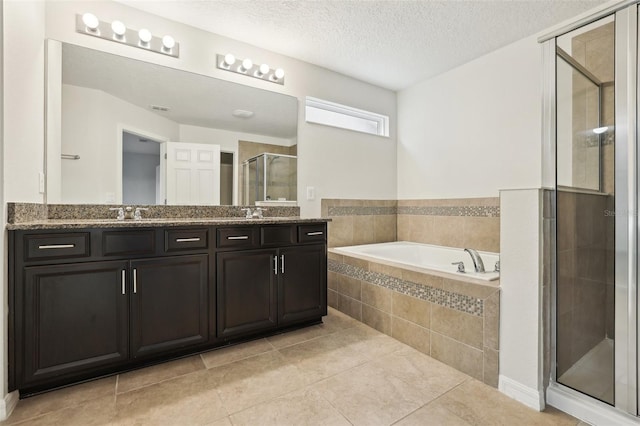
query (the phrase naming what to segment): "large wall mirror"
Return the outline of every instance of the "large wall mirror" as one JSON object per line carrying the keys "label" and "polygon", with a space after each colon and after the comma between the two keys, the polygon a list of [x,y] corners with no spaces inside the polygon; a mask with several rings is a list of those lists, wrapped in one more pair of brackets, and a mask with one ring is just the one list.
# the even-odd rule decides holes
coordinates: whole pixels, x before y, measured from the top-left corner
{"label": "large wall mirror", "polygon": [[[297,99],[293,97],[57,41],[47,41],[47,203],[134,204],[176,204],[203,205],[255,203],[259,201],[295,203],[297,191]],[[258,176],[249,165],[264,154],[268,157],[270,170],[261,170]],[[273,194],[254,190],[271,184]]]}

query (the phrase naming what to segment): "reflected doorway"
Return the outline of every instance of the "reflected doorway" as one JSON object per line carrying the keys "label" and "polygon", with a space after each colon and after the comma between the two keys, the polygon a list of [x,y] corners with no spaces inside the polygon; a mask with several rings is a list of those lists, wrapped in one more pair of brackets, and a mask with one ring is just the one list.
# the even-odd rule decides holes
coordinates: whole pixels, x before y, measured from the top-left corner
{"label": "reflected doorway", "polygon": [[146,205],[165,204],[161,198],[160,181],[160,142],[151,138],[123,131],[122,140],[122,161],[123,205]]}

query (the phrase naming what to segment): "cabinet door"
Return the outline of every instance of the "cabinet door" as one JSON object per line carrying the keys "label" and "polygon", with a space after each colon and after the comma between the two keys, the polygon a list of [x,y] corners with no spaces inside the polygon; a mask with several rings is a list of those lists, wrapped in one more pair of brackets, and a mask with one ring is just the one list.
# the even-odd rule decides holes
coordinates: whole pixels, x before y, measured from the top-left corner
{"label": "cabinet door", "polygon": [[238,251],[221,253],[217,254],[217,320],[218,337],[226,337],[252,333],[274,327],[277,323],[276,290],[274,269],[276,260],[276,250],[256,250],[254,251]]}
{"label": "cabinet door", "polygon": [[206,342],[208,338],[208,272],[208,255],[201,255],[168,257],[131,261],[132,286],[131,297],[131,349],[132,357],[138,357]]}
{"label": "cabinet door", "polygon": [[324,245],[312,245],[280,249],[280,271],[278,287],[278,304],[279,324],[287,324],[317,318],[327,314],[326,296],[327,286],[326,249]]}
{"label": "cabinet door", "polygon": [[94,369],[126,360],[128,356],[128,296],[126,288],[126,278],[127,261],[107,261],[51,266],[25,267],[24,353],[19,359],[24,359],[24,383],[87,373]]}

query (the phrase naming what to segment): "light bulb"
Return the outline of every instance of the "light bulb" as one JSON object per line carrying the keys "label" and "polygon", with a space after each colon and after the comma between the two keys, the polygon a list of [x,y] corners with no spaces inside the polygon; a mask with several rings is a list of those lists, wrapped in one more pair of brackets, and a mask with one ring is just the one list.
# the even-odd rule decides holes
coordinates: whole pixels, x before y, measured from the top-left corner
{"label": "light bulb", "polygon": [[111,26],[112,30],[116,36],[121,37],[125,35],[126,33],[126,27],[124,23],[120,21],[117,20],[112,22]]}
{"label": "light bulb", "polygon": [[167,49],[169,50],[173,48],[175,45],[175,41],[173,37],[169,35],[165,35],[162,39],[163,46]]}
{"label": "light bulb", "polygon": [[234,64],[236,60],[234,55],[232,54],[226,54],[224,58],[224,63],[226,66],[230,66]]}
{"label": "light bulb", "polygon": [[252,68],[253,67],[253,63],[252,60],[247,58],[242,61],[242,67],[244,71],[245,72]]}
{"label": "light bulb", "polygon": [[94,14],[90,13],[84,13],[82,17],[82,20],[86,27],[91,30],[94,31],[99,27],[99,21],[97,17]]}
{"label": "light bulb", "polygon": [[140,29],[138,33],[138,36],[141,42],[146,44],[150,42],[152,38],[152,35],[150,31],[146,29]]}
{"label": "light bulb", "polygon": [[274,75],[277,80],[278,78],[278,80],[283,78],[285,74],[284,70],[281,68],[279,68],[275,70]]}
{"label": "light bulb", "polygon": [[259,71],[260,75],[265,75],[269,73],[270,67],[266,64],[261,64],[259,68]]}

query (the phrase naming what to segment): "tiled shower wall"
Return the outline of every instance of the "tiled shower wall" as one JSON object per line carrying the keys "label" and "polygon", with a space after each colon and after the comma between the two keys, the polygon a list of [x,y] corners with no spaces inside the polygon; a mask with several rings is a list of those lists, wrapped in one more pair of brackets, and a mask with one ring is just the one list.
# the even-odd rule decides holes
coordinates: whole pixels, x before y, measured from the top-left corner
{"label": "tiled shower wall", "polygon": [[557,190],[558,216],[556,220],[557,235],[557,367],[559,376],[606,337],[614,338],[614,263],[615,259],[614,242],[614,199],[611,195],[583,193],[566,190]]}

